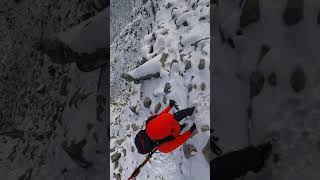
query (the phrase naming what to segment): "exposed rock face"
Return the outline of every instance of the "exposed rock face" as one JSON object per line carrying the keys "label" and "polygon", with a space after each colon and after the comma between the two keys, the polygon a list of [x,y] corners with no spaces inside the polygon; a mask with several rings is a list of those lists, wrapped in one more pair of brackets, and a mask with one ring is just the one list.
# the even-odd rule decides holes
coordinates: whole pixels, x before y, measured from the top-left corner
{"label": "exposed rock face", "polygon": [[209,125],[202,125],[201,127],[201,131],[204,132],[211,130],[210,129]]}
{"label": "exposed rock face", "polygon": [[206,85],[203,81],[203,83],[201,83],[200,88],[203,92],[206,88]]}
{"label": "exposed rock face", "polygon": [[303,69],[300,66],[293,69],[290,79],[290,83],[293,90],[298,93],[298,92],[302,91],[305,87],[305,86],[307,79],[306,75]]}
{"label": "exposed rock face", "polygon": [[260,16],[260,13],[259,0],[247,0],[242,11],[242,13],[240,17],[240,27],[243,28],[250,24],[255,22],[259,20]]}
{"label": "exposed rock face", "polygon": [[159,102],[156,106],[154,112],[157,114],[159,111],[161,107],[161,103]]}
{"label": "exposed rock face", "polygon": [[166,94],[169,93],[170,93],[171,86],[169,82],[168,82],[165,84],[164,91]]}
{"label": "exposed rock face", "polygon": [[192,65],[190,60],[187,60],[185,63],[185,71],[189,69],[191,69]]}
{"label": "exposed rock face", "polygon": [[190,144],[184,144],[183,147],[183,151],[186,159],[188,159],[193,156],[196,151],[197,153],[197,150],[194,145]]}
{"label": "exposed rock face", "polygon": [[283,19],[285,24],[289,26],[294,25],[301,21],[302,20],[304,15],[303,16],[304,10],[304,0],[288,0],[287,3],[287,5],[283,15]]}

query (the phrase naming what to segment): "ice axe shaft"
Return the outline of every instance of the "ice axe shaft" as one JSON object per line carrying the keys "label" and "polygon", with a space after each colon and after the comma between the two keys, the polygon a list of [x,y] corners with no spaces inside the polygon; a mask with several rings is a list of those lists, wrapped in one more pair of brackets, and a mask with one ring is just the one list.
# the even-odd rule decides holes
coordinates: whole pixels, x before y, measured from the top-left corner
{"label": "ice axe shaft", "polygon": [[128,179],[128,180],[132,180],[136,178],[140,172],[141,168],[147,163],[152,156],[157,150],[155,147],[148,155],[146,159],[137,167]]}

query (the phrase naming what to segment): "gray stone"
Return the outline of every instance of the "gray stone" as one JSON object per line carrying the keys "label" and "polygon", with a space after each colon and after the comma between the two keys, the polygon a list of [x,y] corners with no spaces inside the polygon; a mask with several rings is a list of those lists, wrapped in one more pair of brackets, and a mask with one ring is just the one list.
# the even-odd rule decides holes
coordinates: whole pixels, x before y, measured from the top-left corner
{"label": "gray stone", "polygon": [[305,72],[302,68],[302,67],[299,66],[299,67],[294,68],[291,75],[290,79],[290,83],[293,90],[298,93],[299,92],[305,88],[305,86],[307,79]]}
{"label": "gray stone", "polygon": [[201,127],[201,131],[204,132],[211,130],[210,129],[209,125],[202,125]]}
{"label": "gray stone", "polygon": [[137,106],[131,106],[130,109],[134,114],[138,115],[139,113],[137,111]]}
{"label": "gray stone", "polygon": [[134,130],[132,131],[136,131],[139,130],[139,127],[134,123],[130,125],[132,126],[130,127]]}
{"label": "gray stone", "polygon": [[121,174],[115,174],[114,177],[116,180],[121,180]]}
{"label": "gray stone", "polygon": [[304,0],[288,0],[287,3],[286,8],[283,15],[283,19],[285,24],[289,26],[297,24],[297,23],[303,19],[304,7]]}
{"label": "gray stone", "polygon": [[170,93],[171,86],[169,82],[168,82],[165,84],[164,91],[166,94]]}
{"label": "gray stone", "polygon": [[163,53],[160,59],[160,61],[162,65],[162,67],[165,67],[165,63],[167,59],[168,55],[164,53]]}
{"label": "gray stone", "polygon": [[246,26],[259,20],[260,16],[260,13],[259,0],[247,0],[243,8],[240,18],[240,26],[241,28],[246,27]]}
{"label": "gray stone", "polygon": [[161,107],[161,103],[159,102],[156,106],[154,112],[157,114]]}
{"label": "gray stone", "polygon": [[167,100],[167,97],[165,96],[164,95],[162,100],[163,104],[166,104]]}
{"label": "gray stone", "polygon": [[200,61],[198,67],[200,70],[204,69],[205,67],[205,59],[200,59]]}
{"label": "gray stone", "polygon": [[148,108],[151,106],[152,101],[149,97],[145,97],[144,102],[143,102],[145,107]]}
{"label": "gray stone", "polygon": [[203,81],[203,83],[201,83],[200,88],[203,92],[204,91],[206,87],[206,85]]}
{"label": "gray stone", "polygon": [[193,153],[196,152],[197,152],[197,150],[194,145],[190,144],[184,144],[183,147],[183,151],[186,159],[188,159],[193,156]]}
{"label": "gray stone", "polygon": [[131,152],[134,152],[134,148],[135,150],[134,146],[131,146]]}
{"label": "gray stone", "polygon": [[111,159],[113,163],[116,162],[118,162],[121,156],[121,153],[117,152],[115,153],[112,155],[111,154]]}
{"label": "gray stone", "polygon": [[118,139],[116,142],[116,144],[120,145],[126,140],[124,139]]}
{"label": "gray stone", "polygon": [[190,60],[186,60],[185,65],[185,70],[191,69],[192,65]]}
{"label": "gray stone", "polygon": [[194,85],[190,84],[188,86],[188,92],[191,92],[193,88],[193,86]]}
{"label": "gray stone", "polygon": [[209,139],[206,145],[203,149],[202,152],[204,156],[208,163],[209,165],[210,163],[210,161],[213,160],[214,155],[210,148],[210,141]]}

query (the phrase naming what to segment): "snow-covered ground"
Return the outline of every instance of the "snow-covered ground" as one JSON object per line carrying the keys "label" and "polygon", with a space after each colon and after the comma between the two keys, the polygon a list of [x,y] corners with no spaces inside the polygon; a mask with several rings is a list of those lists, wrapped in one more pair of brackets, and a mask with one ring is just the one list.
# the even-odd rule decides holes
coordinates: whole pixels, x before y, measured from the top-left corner
{"label": "snow-covered ground", "polygon": [[[320,1],[313,0],[297,1],[285,0],[235,1],[219,1],[219,5],[211,4],[213,18],[211,26],[214,32],[211,37],[213,40],[211,46],[213,51],[212,57],[214,65],[212,86],[213,90],[214,108],[211,125],[216,129],[215,133],[220,139],[219,143],[224,152],[235,150],[251,144],[258,144],[271,137],[275,137],[279,140],[274,145],[272,154],[264,169],[257,175],[250,174],[243,179],[276,180],[296,180],[300,179],[316,180],[320,178],[319,166],[320,158],[319,84],[319,60],[320,54],[318,48],[320,40],[319,11]],[[242,12],[239,2],[244,2]],[[250,99],[250,88],[253,95]],[[289,6],[294,8],[286,8],[289,1]],[[240,18],[243,23],[238,23]],[[251,23],[246,23],[249,18]]]}
{"label": "snow-covered ground", "polygon": [[175,99],[181,108],[196,106],[196,111],[194,115],[184,120],[188,125],[188,129],[194,121],[198,128],[198,133],[187,141],[184,146],[171,153],[165,154],[156,153],[151,160],[140,172],[138,179],[156,179],[177,180],[209,179],[210,175],[209,165],[203,152],[210,136],[210,72],[209,68],[210,62],[210,30],[209,26],[210,16],[209,0],[198,1],[194,0],[181,1],[173,0],[163,0],[161,1],[145,1],[141,4],[136,4],[131,12],[133,19],[114,40],[111,46],[111,90],[110,131],[111,139],[110,144],[111,154],[110,167],[110,179],[125,179],[129,177],[136,167],[144,160],[145,156],[138,153],[133,141],[136,134],[140,129],[144,128],[146,119],[154,112],[159,112],[167,106],[169,99]]}

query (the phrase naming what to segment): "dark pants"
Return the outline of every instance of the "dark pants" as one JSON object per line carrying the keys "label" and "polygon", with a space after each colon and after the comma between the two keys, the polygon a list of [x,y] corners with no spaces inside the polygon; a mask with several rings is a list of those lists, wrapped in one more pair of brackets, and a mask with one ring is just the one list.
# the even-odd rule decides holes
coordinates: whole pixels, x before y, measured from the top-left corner
{"label": "dark pants", "polygon": [[173,114],[174,118],[179,122],[183,119],[188,116],[191,116],[194,110],[194,108],[188,108],[181,110]]}

